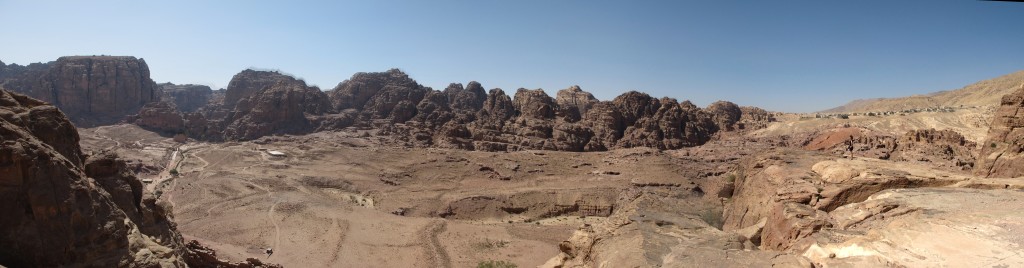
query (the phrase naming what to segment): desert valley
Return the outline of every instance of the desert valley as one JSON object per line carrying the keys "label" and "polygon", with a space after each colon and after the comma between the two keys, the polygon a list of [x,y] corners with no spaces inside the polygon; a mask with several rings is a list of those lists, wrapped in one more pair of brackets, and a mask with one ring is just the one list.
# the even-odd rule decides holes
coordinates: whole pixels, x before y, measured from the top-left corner
{"label": "desert valley", "polygon": [[0,266],[181,267],[917,267],[1022,267],[1024,258],[1024,70],[948,91],[902,98],[860,100],[820,113],[783,113],[721,101],[702,108],[688,101],[628,91],[611,100],[600,100],[576,85],[559,90],[519,89],[509,93],[474,82],[453,83],[441,91],[425,87],[399,69],[355,74],[327,91],[276,71],[244,70],[235,75],[225,89],[154,82],[144,59],[128,56],[71,56],[28,65],[0,64],[0,216]]}

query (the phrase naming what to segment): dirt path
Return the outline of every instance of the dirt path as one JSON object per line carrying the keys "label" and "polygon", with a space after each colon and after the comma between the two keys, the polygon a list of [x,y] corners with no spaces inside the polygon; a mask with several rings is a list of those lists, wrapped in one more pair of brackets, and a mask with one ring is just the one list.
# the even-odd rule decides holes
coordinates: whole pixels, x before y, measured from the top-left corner
{"label": "dirt path", "polygon": [[259,185],[245,179],[244,182],[254,187],[266,192],[269,199],[273,200],[273,203],[267,212],[267,217],[271,222],[274,226],[275,232],[274,243],[271,248],[275,249],[275,253],[278,250],[280,242],[280,227],[273,215],[274,211],[276,207],[279,202],[275,199],[272,191],[265,187]]}
{"label": "dirt path", "polygon": [[443,220],[437,220],[427,225],[421,233],[420,236],[421,241],[424,241],[424,248],[428,257],[428,261],[432,263],[432,267],[444,267],[448,268],[452,267],[450,258],[438,239],[438,235],[444,232],[447,227],[447,221]]}
{"label": "dirt path", "polygon": [[349,231],[350,225],[347,220],[343,220],[339,221],[336,217],[331,219],[333,228],[332,228],[326,233],[329,234],[332,232],[339,232],[336,236],[337,240],[334,244],[336,245],[332,252],[331,257],[330,263],[336,267],[343,266],[347,263],[338,263],[340,255],[346,236]]}

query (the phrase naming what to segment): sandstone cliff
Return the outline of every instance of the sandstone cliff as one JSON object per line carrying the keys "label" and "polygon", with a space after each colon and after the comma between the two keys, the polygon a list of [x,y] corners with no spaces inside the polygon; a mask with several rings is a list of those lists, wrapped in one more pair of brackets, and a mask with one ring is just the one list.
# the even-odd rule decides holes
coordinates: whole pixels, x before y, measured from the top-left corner
{"label": "sandstone cliff", "polygon": [[155,84],[150,78],[149,69],[144,60],[133,57],[93,56],[74,56],[72,57],[61,57],[57,61],[50,63],[42,70],[24,72],[3,82],[4,87],[17,92],[21,92],[54,105],[61,109],[77,126],[94,126],[114,123],[123,120],[125,116],[134,114],[145,104],[158,100],[159,94]]}
{"label": "sandstone cliff", "polygon": [[981,149],[975,169],[975,174],[980,176],[995,177],[1019,177],[1024,176],[1024,141],[1024,85],[1021,85],[1016,91],[1010,94],[1003,96],[999,107],[993,119],[986,141],[981,145]]}

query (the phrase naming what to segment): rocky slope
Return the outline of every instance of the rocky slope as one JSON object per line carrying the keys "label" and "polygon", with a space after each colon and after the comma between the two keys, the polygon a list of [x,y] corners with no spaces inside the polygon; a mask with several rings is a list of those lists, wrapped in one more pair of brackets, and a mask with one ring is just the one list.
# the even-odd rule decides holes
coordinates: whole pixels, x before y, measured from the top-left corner
{"label": "rocky slope", "polygon": [[84,155],[80,149],[78,132],[68,119],[55,107],[29,97],[0,89],[0,193],[0,247],[0,266],[22,267],[77,266],[103,267],[254,267],[261,263],[257,260],[243,263],[229,263],[217,260],[211,252],[196,250],[192,243],[187,248],[168,210],[151,194],[144,191],[142,182],[132,172],[125,161],[113,154],[104,152],[97,155]]}
{"label": "rocky slope", "polygon": [[133,57],[95,56],[71,56],[61,58],[47,65],[45,69],[34,71],[29,71],[3,81],[4,88],[25,94],[52,104],[61,109],[77,126],[92,126],[108,124],[123,120],[125,116],[134,114],[144,105],[159,99],[159,94],[155,84],[150,78],[149,69],[144,60]]}
{"label": "rocky slope", "polygon": [[37,100],[0,90],[0,135],[4,144],[0,148],[0,188],[2,200],[0,210],[4,216],[0,221],[0,264],[17,267],[76,265],[112,267],[117,266],[184,266],[181,240],[162,208],[157,205],[152,197],[143,197],[141,183],[134,176],[121,170],[122,163],[112,156],[85,157],[78,146],[78,135],[71,123],[54,107]]}
{"label": "rocky slope", "polygon": [[823,113],[842,113],[865,112],[896,111],[941,107],[980,106],[998,106],[1001,96],[1011,93],[1024,78],[1024,70],[1009,74],[972,84],[956,90],[942,91],[924,95],[919,95],[897,98],[883,98],[856,100],[842,106],[823,111]]}
{"label": "rocky slope", "polygon": [[998,109],[990,127],[986,141],[982,144],[975,170],[975,175],[993,177],[1019,177],[1024,176],[1024,136],[1024,85],[1022,85],[1014,92],[1002,97],[1001,105]]}

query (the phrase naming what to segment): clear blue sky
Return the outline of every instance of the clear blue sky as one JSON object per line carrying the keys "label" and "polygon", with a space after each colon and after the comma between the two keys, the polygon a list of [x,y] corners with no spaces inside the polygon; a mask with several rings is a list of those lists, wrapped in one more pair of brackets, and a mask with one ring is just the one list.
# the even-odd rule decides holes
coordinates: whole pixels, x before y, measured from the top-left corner
{"label": "clear blue sky", "polygon": [[902,96],[956,88],[978,81],[1024,69],[1024,4],[962,0],[894,1],[443,1],[368,0],[364,1],[18,1],[0,0],[0,61],[22,64],[53,60],[62,55],[131,55],[146,58],[156,82],[196,83],[225,88],[232,75],[248,67],[282,70],[328,90],[358,71],[381,71],[397,66],[423,84],[441,90],[450,82],[480,81],[486,88],[544,88],[549,95],[575,84],[607,101],[628,89],[693,101],[702,106],[721,99],[778,111],[796,112],[822,110],[859,98]]}

